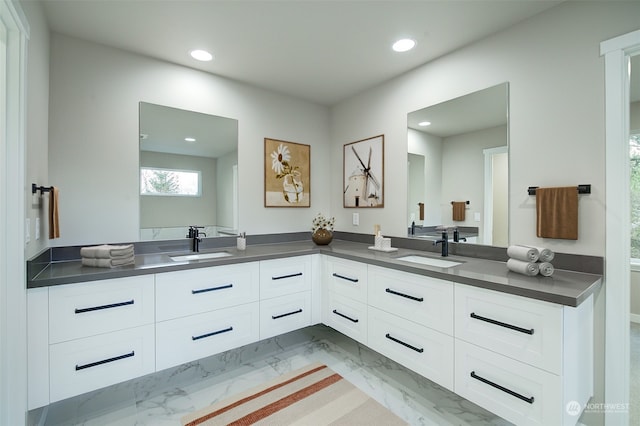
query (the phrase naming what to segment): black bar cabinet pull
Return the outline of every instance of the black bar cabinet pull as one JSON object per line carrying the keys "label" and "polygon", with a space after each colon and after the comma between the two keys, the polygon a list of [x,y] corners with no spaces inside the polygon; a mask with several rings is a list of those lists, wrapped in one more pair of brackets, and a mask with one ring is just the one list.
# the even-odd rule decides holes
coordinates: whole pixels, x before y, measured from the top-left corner
{"label": "black bar cabinet pull", "polygon": [[303,310],[302,309],[298,309],[298,310],[283,314],[274,316],[272,316],[272,319],[277,319],[292,315],[297,314],[303,312]]}
{"label": "black bar cabinet pull", "polygon": [[413,350],[419,353],[423,353],[425,349],[421,348],[418,348],[405,342],[393,337],[388,333],[387,333],[385,337],[393,341]]}
{"label": "black bar cabinet pull", "polygon": [[120,360],[131,357],[133,357],[135,354],[134,350],[129,353],[118,356],[90,363],[82,365],[76,365],[74,370],[78,371],[89,368],[108,363]]}
{"label": "black bar cabinet pull", "polygon": [[474,370],[470,374],[471,377],[482,382],[502,391],[517,398],[522,400],[532,405],[534,401],[534,396],[527,397],[516,392],[482,377],[477,375]]}
{"label": "black bar cabinet pull", "polygon": [[274,277],[272,277],[272,280],[277,280],[290,278],[300,276],[304,275],[302,274],[304,273],[301,272],[297,273]]}
{"label": "black bar cabinet pull", "polygon": [[479,320],[503,327],[523,333],[531,335],[535,334],[534,333],[534,329],[527,329],[510,324],[498,321],[493,319],[480,316],[472,312],[469,317]]}
{"label": "black bar cabinet pull", "polygon": [[412,300],[420,302],[423,302],[424,300],[425,299],[421,297],[417,297],[409,295],[399,292],[393,290],[389,288],[388,287],[385,291],[388,293],[406,298]]}
{"label": "black bar cabinet pull", "polygon": [[356,278],[352,278],[348,277],[335,273],[331,274],[335,277],[349,281],[354,283],[360,281]]}
{"label": "black bar cabinet pull", "polygon": [[334,309],[333,312],[333,313],[350,321],[354,323],[358,323],[359,321],[359,319],[354,319],[346,315],[341,313]]}
{"label": "black bar cabinet pull", "polygon": [[233,284],[229,284],[221,286],[208,288],[192,290],[192,294],[198,294],[213,291],[221,290],[231,288],[233,287]]}
{"label": "black bar cabinet pull", "polygon": [[192,341],[193,341],[205,338],[224,333],[229,332],[233,330],[233,327],[228,327],[228,328],[212,332],[197,336],[192,336]]}
{"label": "black bar cabinet pull", "polygon": [[86,308],[76,308],[75,310],[75,314],[84,313],[94,311],[107,309],[125,306],[134,304],[134,299],[129,301],[104,305]]}

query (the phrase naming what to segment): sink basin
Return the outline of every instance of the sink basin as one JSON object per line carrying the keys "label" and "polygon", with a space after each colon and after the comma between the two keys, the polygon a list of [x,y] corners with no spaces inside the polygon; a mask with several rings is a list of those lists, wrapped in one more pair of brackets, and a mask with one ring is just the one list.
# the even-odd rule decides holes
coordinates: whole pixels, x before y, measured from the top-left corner
{"label": "sink basin", "polygon": [[186,255],[182,255],[170,256],[171,260],[176,261],[183,261],[204,260],[209,259],[220,258],[230,256],[233,254],[226,252],[214,252],[212,253],[195,253]]}
{"label": "sink basin", "polygon": [[448,268],[462,264],[461,262],[458,262],[441,259],[422,256],[416,255],[409,255],[402,257],[396,258],[396,260],[421,264],[424,265],[444,268]]}

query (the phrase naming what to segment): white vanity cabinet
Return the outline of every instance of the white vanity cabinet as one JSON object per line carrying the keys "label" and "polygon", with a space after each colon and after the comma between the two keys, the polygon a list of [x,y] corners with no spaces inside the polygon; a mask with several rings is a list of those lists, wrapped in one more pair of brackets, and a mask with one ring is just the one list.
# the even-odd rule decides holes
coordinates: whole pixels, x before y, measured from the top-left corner
{"label": "white vanity cabinet", "polygon": [[575,412],[567,408],[571,404],[584,408],[593,392],[593,295],[575,308],[464,285],[455,284],[455,357],[456,371],[454,392],[518,425],[572,425],[576,423],[581,411]]}
{"label": "white vanity cabinet", "polygon": [[[28,328],[38,334],[34,329],[48,329],[48,337],[41,336],[37,341],[29,340],[29,351],[36,350],[41,352],[29,357],[29,364],[40,377],[29,376],[30,389],[29,406],[33,408],[136,377],[155,371],[154,306],[154,276],[140,276],[56,286],[46,289],[36,289],[29,293],[30,324]],[[38,314],[31,318],[31,312],[44,311],[46,315]],[[47,368],[37,364],[47,362]]]}
{"label": "white vanity cabinet", "polygon": [[264,339],[308,326],[312,324],[312,256],[296,256],[279,259],[260,261],[260,339]]}
{"label": "white vanity cabinet", "polygon": [[367,289],[368,273],[366,264],[345,259],[326,257],[323,270],[324,284],[323,323],[363,344],[367,344],[367,327],[368,323],[367,312]]}
{"label": "white vanity cabinet", "polygon": [[156,274],[156,369],[160,370],[205,357],[259,340],[259,262],[250,262],[241,264],[227,265]]}
{"label": "white vanity cabinet", "polygon": [[454,382],[453,293],[453,283],[446,281],[390,269],[369,265],[368,312],[369,323],[368,332],[368,344],[373,349],[446,388],[453,390]]}

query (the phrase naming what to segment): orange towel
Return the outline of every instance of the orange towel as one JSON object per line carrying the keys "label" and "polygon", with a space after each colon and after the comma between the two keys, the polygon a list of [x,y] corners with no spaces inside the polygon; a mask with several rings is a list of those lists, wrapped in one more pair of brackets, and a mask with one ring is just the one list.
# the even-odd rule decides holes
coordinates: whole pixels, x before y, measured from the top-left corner
{"label": "orange towel", "polygon": [[456,201],[452,202],[453,207],[452,220],[455,221],[464,221],[465,219],[465,215],[466,203],[465,201],[455,202]]}
{"label": "orange towel", "polygon": [[60,236],[58,205],[59,190],[55,187],[51,187],[49,198],[49,238],[52,239],[59,238]]}
{"label": "orange towel", "polygon": [[542,188],[536,188],[537,233],[537,237],[548,238],[578,240],[578,190],[576,186],[572,187]]}

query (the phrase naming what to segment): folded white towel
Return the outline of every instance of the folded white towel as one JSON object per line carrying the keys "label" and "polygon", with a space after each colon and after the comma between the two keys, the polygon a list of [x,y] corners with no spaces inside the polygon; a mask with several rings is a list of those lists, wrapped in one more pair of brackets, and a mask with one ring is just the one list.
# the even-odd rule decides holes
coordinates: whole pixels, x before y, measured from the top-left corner
{"label": "folded white towel", "polygon": [[507,262],[507,268],[512,271],[529,276],[536,276],[539,272],[539,268],[538,263],[532,262],[528,262],[515,259],[509,259]]}
{"label": "folded white towel", "polygon": [[82,265],[87,266],[103,268],[111,268],[135,263],[135,256],[129,256],[129,257],[109,259],[101,258],[82,258]]}
{"label": "folded white towel", "polygon": [[508,257],[518,260],[526,262],[535,262],[539,259],[539,254],[538,249],[532,247],[517,245],[510,245],[507,250]]}
{"label": "folded white towel", "polygon": [[538,263],[539,267],[539,273],[544,276],[549,277],[553,275],[554,271],[554,266],[550,263],[546,262]]}
{"label": "folded white towel", "polygon": [[133,244],[121,245],[110,245],[107,244],[103,245],[80,248],[80,253],[83,258],[98,258],[102,259],[123,258],[128,258],[134,254],[134,248]]}
{"label": "folded white towel", "polygon": [[535,247],[539,252],[539,257],[538,261],[541,262],[551,262],[554,258],[555,254],[552,250],[545,248],[539,247]]}

